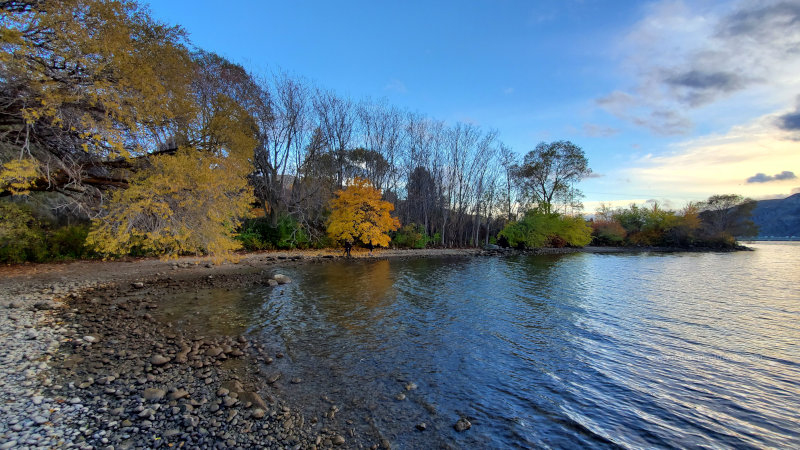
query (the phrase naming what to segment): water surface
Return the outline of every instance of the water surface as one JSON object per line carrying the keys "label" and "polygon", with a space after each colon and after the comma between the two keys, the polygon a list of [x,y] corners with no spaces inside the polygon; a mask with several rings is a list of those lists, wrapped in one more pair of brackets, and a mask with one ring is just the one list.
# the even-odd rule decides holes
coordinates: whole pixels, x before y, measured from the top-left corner
{"label": "water surface", "polygon": [[[274,269],[293,277],[293,284],[236,291],[208,290],[180,297],[161,311],[182,326],[200,327],[211,333],[246,334],[287,355],[266,369],[285,373],[279,387],[308,415],[322,418],[334,403],[340,410],[333,425],[389,441],[401,448],[449,446],[478,448],[569,447],[800,447],[800,270],[800,243],[760,243],[752,253],[592,254],[335,262]],[[462,416],[474,424],[470,430],[457,434],[452,425]],[[414,427],[422,421],[429,427],[421,433]],[[304,381],[298,385],[285,381],[297,377]]]}

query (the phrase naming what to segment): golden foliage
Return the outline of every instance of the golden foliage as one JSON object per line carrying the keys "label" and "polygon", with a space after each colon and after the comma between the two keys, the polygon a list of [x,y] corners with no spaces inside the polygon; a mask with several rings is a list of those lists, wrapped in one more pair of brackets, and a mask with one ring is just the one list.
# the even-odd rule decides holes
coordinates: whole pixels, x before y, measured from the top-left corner
{"label": "golden foliage", "polygon": [[381,192],[373,187],[366,179],[356,178],[352,184],[343,190],[338,190],[330,203],[332,212],[328,222],[327,232],[330,237],[337,241],[348,241],[381,246],[388,246],[390,239],[387,233],[399,229],[400,223],[398,219],[389,215],[394,209],[394,205],[389,202],[381,200]]}
{"label": "golden foliage", "polygon": [[14,159],[0,166],[0,191],[8,191],[15,195],[22,195],[27,194],[29,189],[34,181],[38,178],[39,174],[37,162],[28,158],[23,159]]}
{"label": "golden foliage", "polygon": [[170,256],[188,253],[209,253],[218,260],[230,258],[230,253],[241,245],[233,239],[234,231],[240,220],[246,217],[253,201],[252,189],[248,185],[246,177],[250,166],[238,159],[198,152],[193,149],[182,148],[174,155],[163,155],[152,158],[152,166],[135,176],[128,189],[115,192],[110,203],[106,207],[107,216],[93,222],[94,227],[86,242],[104,255],[128,254],[133,250]]}
{"label": "golden foliage", "polygon": [[131,133],[154,130],[192,109],[188,92],[192,68],[191,58],[185,44],[184,32],[180,28],[167,26],[154,21],[136,2],[92,0],[50,0],[17,7],[8,6],[13,12],[4,12],[0,27],[0,62],[5,80],[11,86],[21,86],[21,118],[28,127],[39,124],[55,128],[81,141],[84,152],[108,157],[129,156]]}

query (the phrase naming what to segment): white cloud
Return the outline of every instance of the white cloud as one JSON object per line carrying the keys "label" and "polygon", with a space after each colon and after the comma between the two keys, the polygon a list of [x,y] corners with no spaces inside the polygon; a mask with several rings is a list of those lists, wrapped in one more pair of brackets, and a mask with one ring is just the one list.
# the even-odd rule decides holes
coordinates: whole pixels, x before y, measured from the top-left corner
{"label": "white cloud", "polygon": [[665,193],[669,192],[678,197],[693,199],[714,194],[735,193],[753,197],[761,197],[773,195],[789,195],[796,181],[764,183],[747,183],[754,173],[780,174],[786,171],[800,171],[800,153],[797,142],[790,139],[788,133],[777,131],[774,125],[776,114],[771,114],[759,118],[746,125],[733,127],[726,134],[705,136],[673,145],[671,153],[664,155],[647,155],[636,162],[632,168],[624,169],[623,173],[631,178],[632,184]]}
{"label": "white cloud", "polygon": [[787,106],[800,91],[800,2],[748,1],[712,3],[668,0],[654,3],[646,7],[644,17],[623,38],[619,49],[623,71],[630,80],[630,84],[597,100],[597,105],[616,116],[662,135],[687,135],[697,123],[705,123],[716,115],[733,115],[756,111],[760,114]]}

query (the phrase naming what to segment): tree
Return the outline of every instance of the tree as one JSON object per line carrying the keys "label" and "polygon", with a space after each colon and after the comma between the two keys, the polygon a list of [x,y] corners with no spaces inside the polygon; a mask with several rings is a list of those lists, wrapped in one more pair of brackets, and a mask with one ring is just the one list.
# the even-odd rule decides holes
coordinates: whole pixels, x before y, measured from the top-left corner
{"label": "tree", "polygon": [[244,69],[214,54],[202,52],[196,55],[198,62],[191,87],[197,114],[181,127],[175,137],[178,148],[175,152],[149,157],[147,166],[133,174],[128,188],[114,192],[99,218],[94,220],[94,229],[89,236],[89,241],[101,254],[118,255],[133,251],[172,256],[187,253],[209,253],[222,260],[241,245],[233,239],[234,230],[248,214],[254,199],[247,177],[252,171],[250,159],[258,142],[254,120],[247,107],[251,101],[257,100],[258,88]]}
{"label": "tree", "polygon": [[327,233],[333,240],[348,242],[359,242],[369,245],[387,246],[391,240],[387,232],[398,230],[400,224],[399,220],[389,214],[394,210],[394,205],[381,199],[380,191],[371,186],[369,182],[362,178],[356,178],[353,183],[345,189],[337,191],[330,203],[332,212],[328,222]]}
{"label": "tree", "polygon": [[573,204],[582,196],[573,186],[592,172],[582,149],[578,146],[568,141],[556,141],[548,144],[543,142],[538,144],[535,149],[526,154],[522,164],[515,167],[514,173],[517,179],[523,186],[540,209],[548,214],[552,211],[552,205],[557,201]]}
{"label": "tree", "polygon": [[750,218],[757,201],[738,195],[729,194],[725,195],[715,195],[704,201],[699,203],[698,208],[700,212],[699,216],[702,222],[703,233],[710,238],[731,241],[738,236],[754,236],[758,234],[758,228]]}
{"label": "tree", "polygon": [[28,190],[61,192],[84,203],[100,200],[102,188],[126,186],[127,180],[116,170],[130,165],[130,158],[157,151],[173,133],[175,124],[194,108],[188,93],[192,66],[183,30],[156,22],[134,2],[90,0],[19,1],[0,2],[0,118],[0,178],[7,182],[0,185],[0,195],[21,193]]}

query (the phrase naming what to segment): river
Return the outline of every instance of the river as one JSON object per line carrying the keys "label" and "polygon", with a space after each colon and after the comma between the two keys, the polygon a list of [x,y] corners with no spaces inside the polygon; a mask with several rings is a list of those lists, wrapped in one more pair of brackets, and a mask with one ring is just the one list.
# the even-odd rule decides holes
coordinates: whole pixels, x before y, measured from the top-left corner
{"label": "river", "polygon": [[[800,448],[800,243],[757,243],[754,252],[590,254],[342,261],[285,268],[293,283],[274,288],[262,287],[230,291],[208,290],[178,298],[161,312],[180,326],[203,328],[208,333],[242,333],[286,354],[266,369],[284,373],[280,387],[307,416],[321,418],[336,404],[336,425],[368,437],[385,439],[398,448],[661,447]],[[469,430],[459,433],[452,426],[462,417],[472,422]],[[425,431],[415,428],[424,421]]]}

